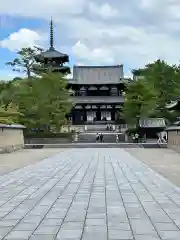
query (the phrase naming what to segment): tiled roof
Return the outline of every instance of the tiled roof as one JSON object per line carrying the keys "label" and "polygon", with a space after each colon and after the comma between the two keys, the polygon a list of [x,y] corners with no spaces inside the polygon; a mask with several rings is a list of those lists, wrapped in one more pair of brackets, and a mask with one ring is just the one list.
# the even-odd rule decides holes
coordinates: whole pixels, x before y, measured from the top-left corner
{"label": "tiled roof", "polygon": [[163,118],[147,118],[149,119],[141,120],[139,121],[140,125],[140,127],[149,128],[155,128],[157,127],[162,128],[166,126],[165,119]]}
{"label": "tiled roof", "polygon": [[67,58],[68,60],[68,55],[62,53],[54,49],[48,49],[47,51],[43,52],[40,56],[44,57],[45,58]]}
{"label": "tiled roof", "polygon": [[23,125],[19,124],[8,124],[10,125],[6,124],[1,124],[0,122],[0,128],[11,128],[20,129],[24,129],[27,128]]}
{"label": "tiled roof", "polygon": [[74,83],[81,84],[109,84],[113,83],[112,84],[120,83],[120,79],[122,79],[124,78],[123,69],[123,65],[115,65],[113,66],[74,66],[73,71],[73,79]]}
{"label": "tiled roof", "polygon": [[167,107],[165,108],[170,109],[177,106],[178,104],[178,99],[177,101],[173,101],[165,106]]}

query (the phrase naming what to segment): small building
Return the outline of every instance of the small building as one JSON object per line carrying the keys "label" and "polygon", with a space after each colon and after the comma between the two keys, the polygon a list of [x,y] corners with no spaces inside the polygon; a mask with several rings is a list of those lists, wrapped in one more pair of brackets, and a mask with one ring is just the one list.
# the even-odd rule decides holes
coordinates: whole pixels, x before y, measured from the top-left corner
{"label": "small building", "polygon": [[[168,141],[168,147],[178,151],[180,151],[180,117],[176,117],[176,120],[173,122],[174,123],[166,128]],[[179,112],[180,114],[180,97],[177,98],[166,106],[169,111],[177,112],[177,116]]]}
{"label": "small building", "polygon": [[156,139],[158,138],[158,134],[163,131],[166,127],[166,123],[164,118],[147,118],[149,119],[141,120],[140,119],[140,123],[139,121],[141,135],[144,136],[142,135],[146,136],[146,138],[152,139]]}
{"label": "small building", "polygon": [[179,126],[175,124],[172,125],[166,128],[167,136],[167,141],[168,147],[178,151],[180,151],[180,126]]}

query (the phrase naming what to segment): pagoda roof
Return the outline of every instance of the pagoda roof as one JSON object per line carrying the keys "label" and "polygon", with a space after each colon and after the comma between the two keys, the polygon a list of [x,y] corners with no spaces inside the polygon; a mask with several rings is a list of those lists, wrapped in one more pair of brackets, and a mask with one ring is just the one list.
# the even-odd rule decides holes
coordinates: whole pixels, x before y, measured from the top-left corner
{"label": "pagoda roof", "polygon": [[73,80],[75,84],[116,84],[122,82],[122,80],[124,77],[123,69],[123,65],[113,65],[111,66],[74,66],[73,69]]}
{"label": "pagoda roof", "polygon": [[43,52],[37,56],[37,60],[42,61],[40,60],[47,59],[62,60],[64,62],[69,62],[69,56],[66,54],[64,54],[58,51],[54,48],[54,32],[53,25],[54,27],[53,22],[51,17],[50,26],[50,45],[49,49]]}
{"label": "pagoda roof", "polygon": [[59,59],[63,58],[67,58],[68,59],[69,58],[67,54],[64,54],[54,49],[49,48],[48,50],[40,54],[41,57],[49,59],[47,58],[59,58]]}

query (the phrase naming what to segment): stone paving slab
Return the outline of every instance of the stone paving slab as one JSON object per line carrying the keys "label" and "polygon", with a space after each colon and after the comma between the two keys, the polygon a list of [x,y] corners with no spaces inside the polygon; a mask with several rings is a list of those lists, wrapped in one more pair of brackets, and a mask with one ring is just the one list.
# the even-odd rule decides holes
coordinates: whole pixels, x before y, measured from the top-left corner
{"label": "stone paving slab", "polygon": [[7,240],[86,240],[98,239],[99,240],[180,240],[180,193],[179,189],[135,158],[123,149],[116,149],[68,149],[56,155],[35,164],[0,177],[0,239]]}

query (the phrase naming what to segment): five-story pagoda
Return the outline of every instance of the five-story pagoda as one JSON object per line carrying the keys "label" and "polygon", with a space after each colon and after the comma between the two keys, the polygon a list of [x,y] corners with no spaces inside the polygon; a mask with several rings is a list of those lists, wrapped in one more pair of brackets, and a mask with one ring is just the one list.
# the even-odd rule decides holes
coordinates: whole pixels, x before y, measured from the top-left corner
{"label": "five-story pagoda", "polygon": [[39,62],[43,64],[43,71],[47,71],[50,70],[53,72],[59,72],[64,74],[68,74],[70,73],[70,69],[69,67],[64,65],[64,64],[69,62],[69,56],[66,54],[62,53],[58,51],[54,48],[54,26],[53,21],[51,18],[50,25],[50,45],[49,49],[42,53],[36,57],[37,62]]}

